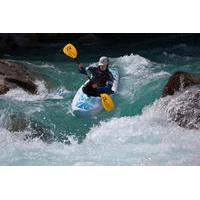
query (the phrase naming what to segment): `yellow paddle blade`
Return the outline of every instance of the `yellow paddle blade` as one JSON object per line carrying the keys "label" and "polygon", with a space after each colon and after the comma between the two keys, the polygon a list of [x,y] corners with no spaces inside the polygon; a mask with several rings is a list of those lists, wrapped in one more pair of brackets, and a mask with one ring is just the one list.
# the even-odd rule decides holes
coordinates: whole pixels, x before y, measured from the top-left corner
{"label": "yellow paddle blade", "polygon": [[70,43],[69,43],[63,48],[63,52],[68,56],[71,58],[75,59],[77,56],[77,51],[75,47],[76,46],[74,46]]}
{"label": "yellow paddle blade", "polygon": [[114,104],[111,98],[108,94],[104,93],[102,94],[100,94],[101,99],[102,103],[102,105],[106,111],[110,112],[114,107]]}

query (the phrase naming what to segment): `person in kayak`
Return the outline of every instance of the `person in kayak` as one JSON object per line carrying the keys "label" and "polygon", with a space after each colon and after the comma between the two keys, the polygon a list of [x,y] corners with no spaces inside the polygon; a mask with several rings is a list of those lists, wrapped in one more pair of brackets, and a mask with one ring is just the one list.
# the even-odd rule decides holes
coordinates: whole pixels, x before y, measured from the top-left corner
{"label": "person in kayak", "polygon": [[88,71],[92,76],[89,82],[82,88],[83,92],[89,96],[100,96],[101,93],[113,94],[114,93],[111,88],[112,88],[113,84],[114,78],[112,74],[109,70],[108,68],[109,64],[109,59],[106,57],[104,56],[99,59],[99,61],[98,66],[90,66],[85,69],[83,65],[84,64],[79,64],[79,71],[80,73],[88,75]]}

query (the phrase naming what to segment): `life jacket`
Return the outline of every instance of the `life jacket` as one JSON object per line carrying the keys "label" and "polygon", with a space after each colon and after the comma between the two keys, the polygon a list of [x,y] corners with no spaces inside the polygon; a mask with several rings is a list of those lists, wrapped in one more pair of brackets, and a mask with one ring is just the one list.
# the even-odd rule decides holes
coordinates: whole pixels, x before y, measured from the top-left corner
{"label": "life jacket", "polygon": [[89,71],[92,75],[91,82],[97,83],[98,87],[105,86],[112,87],[112,86],[114,79],[112,73],[108,70],[110,69],[108,69],[104,71],[101,70],[99,66],[97,67],[96,67],[90,66],[92,67],[88,67],[87,71]]}

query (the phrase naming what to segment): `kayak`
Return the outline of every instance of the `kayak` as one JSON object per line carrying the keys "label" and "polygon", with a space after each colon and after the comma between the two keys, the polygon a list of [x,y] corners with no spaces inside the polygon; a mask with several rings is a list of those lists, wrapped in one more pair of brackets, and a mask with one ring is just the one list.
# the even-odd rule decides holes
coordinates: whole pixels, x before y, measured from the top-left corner
{"label": "kayak", "polygon": [[[103,108],[100,97],[93,97],[95,96],[88,97],[82,90],[82,88],[90,81],[88,80],[81,86],[74,97],[74,98],[72,102],[72,109],[73,113],[77,116],[84,117],[93,117],[95,116],[103,110]],[[116,93],[118,86],[119,78],[119,74],[117,68],[109,68],[109,70],[112,74],[114,78],[113,87],[112,85],[112,90]],[[114,94],[110,95],[113,96],[113,95]]]}

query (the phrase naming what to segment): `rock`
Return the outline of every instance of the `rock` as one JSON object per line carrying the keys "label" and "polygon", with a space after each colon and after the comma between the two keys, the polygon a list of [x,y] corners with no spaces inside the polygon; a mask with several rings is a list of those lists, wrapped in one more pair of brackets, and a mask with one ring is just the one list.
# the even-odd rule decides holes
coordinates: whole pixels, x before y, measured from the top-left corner
{"label": "rock", "polygon": [[26,67],[20,64],[15,63],[10,61],[4,60],[0,60],[0,94],[4,94],[11,89],[18,87],[19,87],[32,94],[37,94],[37,87],[34,82],[35,81],[35,77],[30,73]]}
{"label": "rock", "polygon": [[175,92],[180,91],[187,87],[195,85],[200,84],[200,78],[196,76],[186,72],[177,71],[179,72],[175,72],[170,78],[168,82],[164,88],[162,93],[162,97],[164,97],[168,95],[173,95]]}
{"label": "rock", "polygon": [[0,95],[3,94],[5,94],[8,90],[9,92],[9,89],[6,85],[2,84],[0,84]]}
{"label": "rock", "polygon": [[25,135],[23,135],[24,140],[31,140],[36,138],[40,139],[44,142],[48,143],[52,143],[54,140],[54,138],[50,130],[41,123],[31,119],[27,117],[24,114],[20,113],[16,113],[18,114],[13,114],[9,116],[5,124],[6,128],[11,132],[17,133],[19,136],[25,133]]}
{"label": "rock", "polygon": [[25,129],[28,125],[28,124],[27,120],[26,120],[24,115],[20,114],[13,114],[9,116],[7,121],[6,123],[6,127],[9,131],[14,132],[20,132],[24,130],[25,130]]}
{"label": "rock", "polygon": [[169,120],[172,121],[176,122],[179,126],[190,129],[200,129],[200,85],[196,85],[188,88],[181,92],[176,93],[175,95],[171,97],[166,108],[167,115]]}
{"label": "rock", "polygon": [[[49,144],[58,141],[56,142],[61,142],[65,144],[70,144],[70,142],[67,136],[65,136],[65,135],[61,137],[55,136],[52,132],[49,127],[47,127],[43,124],[42,123],[25,116],[25,114],[19,113],[15,114],[10,115],[4,124],[5,126],[9,131],[14,133],[18,135],[18,136],[23,135],[23,139],[26,140],[32,140],[37,138],[38,139],[42,140],[44,142]],[[25,133],[25,135],[22,134]]]}
{"label": "rock", "polygon": [[26,115],[21,113],[18,113],[10,115],[6,121],[5,125],[7,129],[11,132],[17,133],[21,135],[24,133],[25,133],[24,138],[24,140],[31,140],[36,138],[40,139],[44,142],[48,143],[52,143],[53,141],[53,136],[54,135],[50,134],[50,130],[41,123],[31,119],[25,116]]}
{"label": "rock", "polygon": [[162,97],[164,97],[170,95],[172,96],[167,98],[169,98],[169,102],[167,103],[166,112],[169,120],[172,121],[176,122],[179,126],[190,129],[200,129],[200,79],[198,76],[185,72],[178,71],[171,76],[162,93]]}

